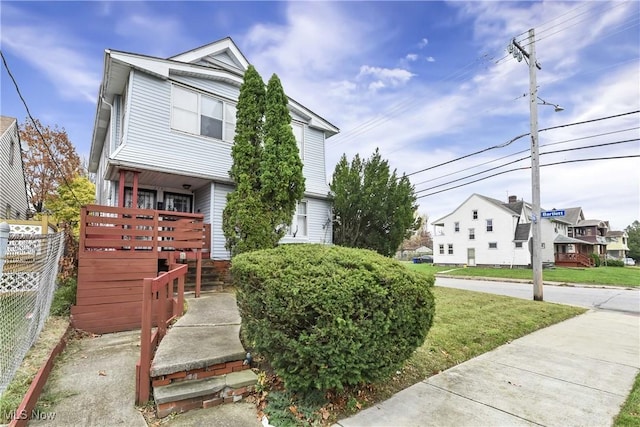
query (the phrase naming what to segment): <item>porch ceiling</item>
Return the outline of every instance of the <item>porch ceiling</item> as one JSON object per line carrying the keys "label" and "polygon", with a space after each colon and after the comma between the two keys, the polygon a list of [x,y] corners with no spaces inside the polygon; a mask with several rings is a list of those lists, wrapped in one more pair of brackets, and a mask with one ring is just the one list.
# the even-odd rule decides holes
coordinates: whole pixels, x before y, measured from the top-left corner
{"label": "porch ceiling", "polygon": [[[190,186],[189,190],[194,191],[205,185],[209,184],[212,180],[190,176],[153,171],[143,170],[138,174],[138,185],[143,186],[165,188],[186,189],[182,186],[186,185]],[[120,168],[113,167],[110,172],[107,179],[114,181],[119,181]],[[133,173],[126,173],[125,183],[128,187],[133,185]]]}

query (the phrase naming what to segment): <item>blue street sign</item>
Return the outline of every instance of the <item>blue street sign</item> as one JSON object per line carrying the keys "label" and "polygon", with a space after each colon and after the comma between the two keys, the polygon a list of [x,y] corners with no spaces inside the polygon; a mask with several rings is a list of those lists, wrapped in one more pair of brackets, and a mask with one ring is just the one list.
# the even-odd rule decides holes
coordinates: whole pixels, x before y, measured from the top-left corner
{"label": "blue street sign", "polygon": [[541,213],[541,217],[543,218],[556,217],[560,217],[565,216],[565,211],[563,210],[554,210],[550,211],[542,211]]}

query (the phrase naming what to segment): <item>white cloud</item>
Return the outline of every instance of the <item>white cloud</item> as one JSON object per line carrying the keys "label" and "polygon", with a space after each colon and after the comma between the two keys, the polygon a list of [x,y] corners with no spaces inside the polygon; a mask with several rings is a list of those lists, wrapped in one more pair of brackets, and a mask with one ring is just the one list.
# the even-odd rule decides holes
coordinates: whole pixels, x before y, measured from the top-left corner
{"label": "white cloud", "polygon": [[[357,77],[359,80],[370,76],[392,87],[396,87],[405,85],[415,75],[407,70],[399,68],[392,68],[394,69],[362,65],[360,71]],[[378,86],[379,89],[382,86]]]}
{"label": "white cloud", "polygon": [[433,56],[429,56],[425,58],[427,62],[434,62],[436,61],[434,57]]}
{"label": "white cloud", "polygon": [[418,44],[418,47],[421,49],[427,46],[429,42],[427,38],[422,38]]}
{"label": "white cloud", "polygon": [[80,42],[73,40],[65,34],[65,30],[43,22],[31,26],[21,25],[14,25],[10,19],[3,22],[3,29],[0,33],[0,44],[6,49],[45,75],[63,98],[81,100],[94,103],[100,81],[100,76],[98,72],[100,65],[95,63],[94,57],[80,53],[85,49]]}
{"label": "white cloud", "polygon": [[418,59],[418,55],[413,53],[410,53],[405,56],[405,58],[406,60],[412,62],[416,61]]}

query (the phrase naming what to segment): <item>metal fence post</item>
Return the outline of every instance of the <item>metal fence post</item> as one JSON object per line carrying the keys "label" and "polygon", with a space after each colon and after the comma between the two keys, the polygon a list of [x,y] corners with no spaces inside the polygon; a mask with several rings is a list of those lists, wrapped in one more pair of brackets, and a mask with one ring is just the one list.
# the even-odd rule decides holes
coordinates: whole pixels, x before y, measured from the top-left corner
{"label": "metal fence post", "polygon": [[9,224],[6,222],[2,222],[0,225],[0,277],[1,279],[7,251],[10,228]]}

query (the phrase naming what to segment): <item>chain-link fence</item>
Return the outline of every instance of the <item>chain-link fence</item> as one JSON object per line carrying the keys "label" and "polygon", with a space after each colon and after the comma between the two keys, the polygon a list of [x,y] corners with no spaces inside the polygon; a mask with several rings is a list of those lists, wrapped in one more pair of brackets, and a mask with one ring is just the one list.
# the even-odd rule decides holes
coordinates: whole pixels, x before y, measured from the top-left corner
{"label": "chain-link fence", "polygon": [[59,262],[64,246],[64,233],[46,234],[9,234],[4,246],[0,237],[0,395],[4,392],[28,351],[37,339],[49,314],[55,288]]}

